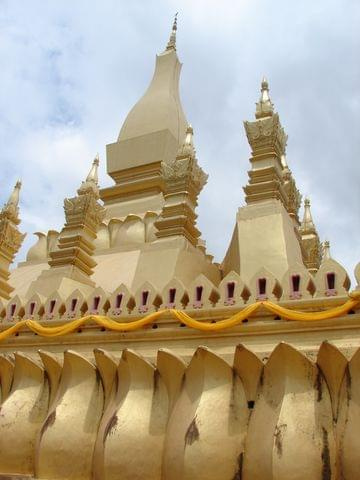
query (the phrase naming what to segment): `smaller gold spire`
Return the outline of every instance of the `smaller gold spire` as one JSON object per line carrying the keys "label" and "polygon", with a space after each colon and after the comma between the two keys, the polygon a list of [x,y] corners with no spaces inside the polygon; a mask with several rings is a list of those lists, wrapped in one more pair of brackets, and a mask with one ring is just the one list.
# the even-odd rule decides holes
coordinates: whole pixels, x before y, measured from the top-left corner
{"label": "smaller gold spire", "polygon": [[12,221],[16,224],[20,223],[18,215],[19,211],[18,204],[19,206],[20,191],[22,184],[20,180],[18,180],[15,185],[11,194],[10,194],[9,198],[7,202],[4,206],[1,213],[5,216],[6,216]]}
{"label": "smaller gold spire", "polygon": [[10,293],[15,289],[9,285],[8,280],[10,275],[9,268],[13,261],[16,254],[20,248],[25,237],[18,229],[18,226],[20,222],[19,213],[19,198],[21,186],[21,182],[17,181],[13,190],[7,202],[0,212],[0,296],[6,299],[10,299]]}
{"label": "smaller gold spire", "polygon": [[11,205],[15,207],[18,207],[19,201],[19,195],[22,184],[20,180],[18,180],[15,185],[11,194],[6,205],[9,206]]}
{"label": "smaller gold spire", "polygon": [[92,182],[96,183],[97,186],[98,182],[98,174],[99,158],[99,154],[97,153],[93,161],[93,163],[89,173],[86,179],[86,182]]}
{"label": "smaller gold spire", "polygon": [[326,239],[323,243],[322,247],[322,262],[326,261],[324,260],[328,260],[331,258],[330,251],[330,242],[327,240]]}
{"label": "smaller gold spire", "polygon": [[315,233],[316,231],[315,225],[313,221],[311,212],[310,207],[310,202],[309,198],[305,198],[304,203],[304,212],[303,219],[301,225],[301,232],[304,234],[311,233]]}
{"label": "smaller gold spire", "polygon": [[267,79],[264,76],[261,85],[261,93],[260,97],[259,102],[256,103],[256,111],[255,115],[256,119],[273,116],[274,110],[273,105],[270,99],[269,92],[269,87]]}
{"label": "smaller gold spire", "polygon": [[86,178],[85,182],[83,182],[78,190],[78,193],[81,194],[87,193],[91,191],[95,194],[97,198],[99,198],[98,177],[99,158],[99,154],[97,154],[93,161],[92,166]]}
{"label": "smaller gold spire", "polygon": [[177,23],[177,19],[178,11],[175,15],[171,34],[167,45],[166,50],[167,51],[173,50],[176,51],[176,41]]}
{"label": "smaller gold spire", "polygon": [[178,152],[178,156],[185,156],[183,155],[194,157],[196,153],[193,141],[193,129],[191,125],[189,124],[186,130],[184,142],[181,146]]}

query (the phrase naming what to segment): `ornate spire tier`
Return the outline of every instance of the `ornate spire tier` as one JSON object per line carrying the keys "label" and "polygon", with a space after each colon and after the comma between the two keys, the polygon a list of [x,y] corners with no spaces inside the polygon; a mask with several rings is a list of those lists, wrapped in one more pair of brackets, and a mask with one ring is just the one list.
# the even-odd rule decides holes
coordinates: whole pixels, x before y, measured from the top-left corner
{"label": "ornate spire tier", "polygon": [[49,262],[50,267],[54,268],[66,266],[72,270],[76,269],[75,277],[79,276],[88,283],[96,263],[91,257],[95,248],[93,243],[96,238],[97,231],[105,215],[105,209],[98,201],[99,197],[98,180],[98,171],[99,160],[97,156],[93,162],[92,167],[85,181],[81,185],[77,192],[77,196],[70,199],[65,199],[64,203],[64,207],[66,222],[64,227],[60,233],[58,241],[58,248],[50,253],[51,260]]}
{"label": "ornate spire tier", "polygon": [[225,275],[233,270],[249,281],[257,271],[263,267],[279,278],[283,276],[288,269],[295,264],[302,264],[302,255],[300,243],[298,212],[301,201],[301,197],[287,163],[286,156],[287,136],[281,124],[279,116],[274,110],[274,106],[270,98],[268,81],[264,78],[261,84],[261,91],[260,98],[256,105],[255,120],[251,122],[244,122],[247,137],[252,150],[251,167],[248,184],[244,188],[247,206],[239,209],[237,217],[237,221],[232,239],[222,265]]}
{"label": "ornate spire tier", "polygon": [[94,160],[88,176],[77,191],[77,196],[64,200],[65,224],[59,235],[57,248],[50,251],[49,270],[43,272],[35,283],[30,287],[30,291],[36,291],[42,293],[50,293],[56,289],[60,289],[63,282],[67,283],[64,289],[65,295],[77,284],[93,287],[95,283],[90,279],[97,262],[92,258],[95,249],[94,242],[97,236],[97,231],[105,216],[105,209],[99,202],[98,172],[99,160],[98,155]]}
{"label": "ornate spire tier", "polygon": [[0,297],[7,299],[10,299],[10,293],[15,289],[9,285],[8,280],[10,275],[9,268],[13,262],[16,254],[20,248],[26,235],[21,233],[17,227],[20,223],[19,212],[19,198],[21,186],[21,182],[17,181],[15,186],[7,202],[4,206],[0,213]]}
{"label": "ornate spire tier", "polygon": [[299,230],[301,238],[303,257],[304,264],[311,273],[316,273],[319,268],[321,261],[322,256],[321,253],[321,246],[319,238],[312,216],[310,206],[310,200],[307,198],[305,198],[304,205],[304,213],[302,222]]}
{"label": "ornate spire tier", "polygon": [[255,122],[244,122],[247,137],[252,150],[252,156],[250,160],[253,168],[248,172],[249,178],[249,183],[244,189],[246,196],[246,202],[250,204],[270,199],[279,199],[295,222],[295,226],[299,226],[298,212],[301,202],[301,196],[287,163],[286,154],[287,135],[281,125],[279,115],[274,110],[274,106],[270,98],[268,81],[264,78],[261,84],[261,91],[260,100],[256,103]]}
{"label": "ornate spire tier", "polygon": [[196,247],[201,232],[196,228],[196,218],[195,209],[197,205],[197,199],[199,194],[206,182],[208,177],[200,167],[197,162],[193,140],[193,128],[189,125],[186,131],[185,139],[183,144],[180,148],[174,162],[168,164],[163,162],[162,167],[166,186],[164,191],[165,203],[160,219],[155,224],[159,231],[155,235],[159,238],[178,236],[184,236]]}
{"label": "ornate spire tier", "polygon": [[252,156],[250,160],[253,168],[248,172],[249,178],[249,183],[244,189],[246,196],[246,201],[248,204],[270,199],[280,199],[286,206],[286,193],[283,187],[283,177],[282,173],[283,167],[281,159],[285,152],[287,140],[287,136],[280,122],[279,115],[274,112],[274,108],[269,95],[268,81],[264,78],[261,85],[261,93],[260,98],[256,106],[255,121],[251,122],[245,120],[244,124],[248,140],[252,150]]}

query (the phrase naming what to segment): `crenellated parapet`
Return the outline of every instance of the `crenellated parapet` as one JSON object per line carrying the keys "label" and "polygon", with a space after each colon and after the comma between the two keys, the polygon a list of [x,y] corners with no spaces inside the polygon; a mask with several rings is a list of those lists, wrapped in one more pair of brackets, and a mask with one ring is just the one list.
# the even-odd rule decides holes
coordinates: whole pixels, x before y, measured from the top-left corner
{"label": "crenellated parapet", "polygon": [[347,301],[350,287],[350,279],[345,269],[325,252],[320,268],[314,277],[302,263],[294,263],[281,278],[277,277],[270,271],[264,268],[259,269],[247,282],[236,272],[230,272],[218,283],[214,283],[203,274],[198,275],[190,282],[185,284],[175,276],[160,289],[149,281],[144,281],[135,288],[122,283],[112,290],[106,290],[100,287],[90,287],[84,291],[79,283],[72,284],[72,288],[67,294],[55,289],[45,296],[36,292],[26,298],[17,294],[10,298],[6,305],[0,305],[0,323],[9,324],[26,319],[34,319],[43,323],[75,320],[90,315],[99,315],[114,319],[119,319],[130,322],[152,313],[173,309],[189,312],[197,318],[215,311],[218,318],[226,318],[231,316],[235,310],[239,311],[258,302],[269,301],[286,307],[308,311],[322,310],[325,304],[329,309]]}
{"label": "crenellated parapet", "polygon": [[21,233],[17,227],[20,223],[19,212],[19,195],[22,182],[18,181],[15,186],[14,189],[7,202],[0,212],[0,298],[9,299],[11,292],[15,289],[8,283],[9,275],[10,277],[9,268],[13,262],[16,254],[20,248],[26,235]]}

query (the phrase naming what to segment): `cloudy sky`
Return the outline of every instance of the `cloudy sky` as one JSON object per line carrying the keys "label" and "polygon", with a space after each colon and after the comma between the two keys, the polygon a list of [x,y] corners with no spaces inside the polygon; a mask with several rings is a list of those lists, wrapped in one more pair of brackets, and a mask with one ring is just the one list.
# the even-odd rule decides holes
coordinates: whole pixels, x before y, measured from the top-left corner
{"label": "cloudy sky", "polygon": [[238,206],[245,204],[242,187],[246,184],[250,150],[244,133],[243,120],[252,119],[262,76],[267,75],[271,97],[289,136],[288,161],[301,192],[311,197],[313,216],[322,239],[331,240],[333,257],[345,265],[350,274],[360,257],[360,0],[304,0],[297,2],[286,0],[180,0],[176,1],[72,0],[0,0],[0,201],[4,203],[17,177],[23,180],[21,205],[22,229],[29,234],[17,260],[23,259],[29,246],[36,240],[30,233],[41,230],[60,229],[63,223],[62,199],[73,195],[87,171],[96,152],[101,153],[101,186],[113,184],[105,171],[105,144],[115,141],[126,114],[144,92],[153,74],[155,55],[163,50],[167,42],[174,13],[179,10],[177,46],[179,57],[182,62],[181,95],[187,117],[194,127],[199,162],[209,175],[209,181],[199,200],[199,223],[210,252],[221,262],[230,239]]}

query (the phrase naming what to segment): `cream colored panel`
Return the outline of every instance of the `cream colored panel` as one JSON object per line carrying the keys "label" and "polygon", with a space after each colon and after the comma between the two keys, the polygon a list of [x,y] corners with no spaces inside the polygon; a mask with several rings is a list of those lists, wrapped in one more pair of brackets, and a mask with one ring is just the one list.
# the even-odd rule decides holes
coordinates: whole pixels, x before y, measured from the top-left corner
{"label": "cream colored panel", "polygon": [[14,367],[13,359],[8,356],[1,355],[0,358],[0,405],[5,401],[8,396],[10,392],[13,379]]}
{"label": "cream colored panel", "polygon": [[167,389],[169,400],[169,412],[171,412],[176,403],[181,390],[181,388],[184,377],[186,366],[185,362],[180,358],[167,349],[159,349],[157,357],[157,367],[165,383]]}
{"label": "cream colored panel", "polygon": [[324,376],[328,386],[331,398],[334,418],[337,419],[340,389],[348,363],[346,357],[334,346],[326,341],[321,344],[317,358],[317,363],[321,370]]}
{"label": "cream colored panel", "polygon": [[258,387],[263,368],[263,362],[252,352],[242,345],[238,345],[235,350],[234,363],[234,369],[243,382],[247,400],[251,402],[255,401]]}
{"label": "cream colored panel", "polygon": [[50,408],[55,399],[60,381],[62,370],[62,364],[58,360],[55,355],[45,351],[39,350],[39,354],[46,371],[47,376],[49,381],[50,392],[49,399],[49,404]]}
{"label": "cream colored panel", "polygon": [[105,398],[104,407],[104,412],[101,419],[94,450],[93,463],[93,478],[96,480],[100,480],[104,479],[104,443],[107,435],[113,424],[114,412],[116,409],[116,394],[118,387],[118,362],[114,359],[112,355],[105,351],[100,349],[95,349],[94,353],[98,369],[100,373],[103,385]]}
{"label": "cream colored panel", "polygon": [[243,480],[329,480],[334,478],[334,468],[335,444],[332,425],[332,415],[330,397],[325,381],[314,364],[290,346],[282,343],[277,346],[265,367],[261,385],[255,407],[250,419],[244,457]]}
{"label": "cream colored panel", "polygon": [[341,390],[339,414],[337,431],[338,437],[338,478],[342,480],[358,480],[360,473],[360,372],[360,349],[358,349],[350,361],[344,377]]}
{"label": "cream colored panel", "polygon": [[57,397],[43,427],[39,448],[37,468],[37,476],[42,479],[63,480],[69,479],[80,480],[91,479],[92,457],[99,423],[103,408],[103,390],[100,378],[95,367],[81,355],[71,351],[66,351],[64,355],[64,364]]}
{"label": "cream colored panel", "polygon": [[44,375],[44,370],[36,363],[21,353],[15,353],[15,360],[14,379],[10,394],[1,406],[0,425],[0,472],[4,474],[9,473],[34,475],[34,447],[37,434],[40,430],[47,413],[49,396],[48,384]]}
{"label": "cream colored panel", "polygon": [[124,350],[118,369],[119,383],[117,395],[117,405],[109,422],[104,438],[104,474],[101,480],[136,480],[152,480],[161,478],[161,469],[163,446],[168,407],[168,397],[164,383],[156,369],[149,363],[132,351]]}
{"label": "cream colored panel", "polygon": [[240,477],[243,451],[243,446],[248,416],[248,412],[245,394],[241,381],[233,372],[230,366],[219,357],[204,347],[200,347],[194,355],[186,372],[185,378],[179,399],[174,408],[168,426],[164,459],[163,480],[232,480]]}

